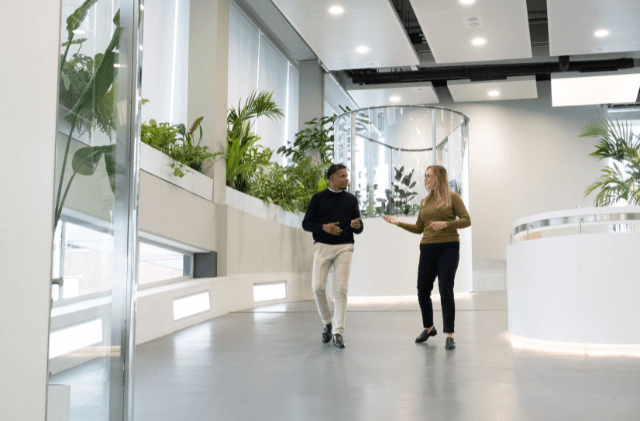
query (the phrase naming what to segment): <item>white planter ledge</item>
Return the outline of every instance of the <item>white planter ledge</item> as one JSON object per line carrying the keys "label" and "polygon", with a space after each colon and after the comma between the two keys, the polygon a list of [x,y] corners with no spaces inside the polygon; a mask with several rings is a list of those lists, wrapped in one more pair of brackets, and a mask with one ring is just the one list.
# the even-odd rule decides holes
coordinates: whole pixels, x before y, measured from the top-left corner
{"label": "white planter ledge", "polygon": [[305,213],[298,213],[296,214],[282,210],[280,206],[270,203],[266,203],[261,200],[226,186],[226,201],[227,205],[257,217],[276,222],[283,225],[301,229]]}
{"label": "white planter ledge", "polygon": [[167,155],[144,143],[141,143],[140,169],[144,171],[192,193],[209,201],[212,201],[213,185],[213,180],[205,175],[198,172],[187,167],[184,168],[185,176],[181,178],[174,175],[171,165],[175,161]]}

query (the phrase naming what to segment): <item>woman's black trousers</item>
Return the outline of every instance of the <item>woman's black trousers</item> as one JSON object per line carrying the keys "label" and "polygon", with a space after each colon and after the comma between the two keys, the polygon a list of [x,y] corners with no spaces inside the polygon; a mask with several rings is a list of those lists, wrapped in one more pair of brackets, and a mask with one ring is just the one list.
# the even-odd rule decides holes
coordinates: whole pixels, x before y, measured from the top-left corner
{"label": "woman's black trousers", "polygon": [[454,333],[455,312],[454,291],[454,282],[459,260],[459,251],[460,243],[456,242],[420,244],[420,257],[417,286],[418,296],[423,322],[423,327],[427,328],[433,326],[433,310],[431,298],[431,293],[436,277],[438,277],[443,317],[443,333]]}

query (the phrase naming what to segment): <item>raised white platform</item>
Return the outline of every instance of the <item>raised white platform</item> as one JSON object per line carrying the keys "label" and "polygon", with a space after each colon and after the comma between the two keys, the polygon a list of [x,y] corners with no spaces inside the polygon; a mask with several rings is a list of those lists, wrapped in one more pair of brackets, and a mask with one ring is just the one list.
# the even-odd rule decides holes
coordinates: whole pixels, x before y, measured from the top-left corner
{"label": "raised white platform", "polygon": [[[520,337],[537,340],[567,343],[625,345],[640,345],[640,281],[640,233],[601,233],[581,235],[580,234],[559,236],[516,242],[507,248],[507,273],[509,317],[509,332]],[[572,210],[524,218],[515,222],[514,226],[551,217],[575,215],[576,210]],[[593,208],[576,211],[591,214]]]}

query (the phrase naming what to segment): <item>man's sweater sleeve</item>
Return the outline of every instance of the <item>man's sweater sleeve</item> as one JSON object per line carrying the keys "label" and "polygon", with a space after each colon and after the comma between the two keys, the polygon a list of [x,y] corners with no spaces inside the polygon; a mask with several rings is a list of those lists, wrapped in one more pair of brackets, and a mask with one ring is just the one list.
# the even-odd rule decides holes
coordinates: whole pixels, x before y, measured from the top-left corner
{"label": "man's sweater sleeve", "polygon": [[309,205],[302,223],[302,228],[306,231],[314,233],[319,233],[323,228],[323,224],[318,221],[319,208],[318,210],[319,203],[315,194],[310,201]]}
{"label": "man's sweater sleeve", "polygon": [[[354,219],[361,218],[361,216],[359,208],[359,204],[356,198],[354,207],[355,207],[353,220]],[[359,234],[363,232],[364,225],[362,219],[360,221],[360,227],[357,229],[351,228],[352,232],[356,234]]]}

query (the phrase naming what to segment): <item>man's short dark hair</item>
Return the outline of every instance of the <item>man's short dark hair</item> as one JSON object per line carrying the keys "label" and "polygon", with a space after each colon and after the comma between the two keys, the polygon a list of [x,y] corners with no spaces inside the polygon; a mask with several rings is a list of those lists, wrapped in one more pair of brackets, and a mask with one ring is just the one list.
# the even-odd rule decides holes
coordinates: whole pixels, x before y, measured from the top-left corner
{"label": "man's short dark hair", "polygon": [[327,179],[329,179],[330,181],[331,175],[332,175],[338,171],[344,169],[346,169],[346,166],[343,164],[334,164],[330,166],[327,171]]}

